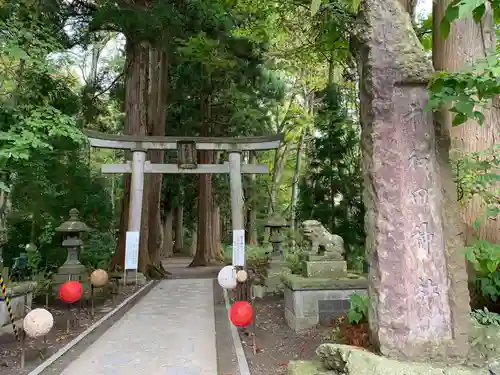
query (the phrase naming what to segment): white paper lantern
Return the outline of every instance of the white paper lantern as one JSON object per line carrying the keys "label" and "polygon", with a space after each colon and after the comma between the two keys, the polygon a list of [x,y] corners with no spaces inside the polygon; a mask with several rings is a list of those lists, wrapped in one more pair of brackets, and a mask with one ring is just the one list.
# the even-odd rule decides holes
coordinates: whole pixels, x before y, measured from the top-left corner
{"label": "white paper lantern", "polygon": [[34,338],[40,337],[46,335],[52,328],[54,324],[54,319],[52,314],[48,310],[41,308],[37,308],[30,311],[25,317],[23,323],[23,328],[26,333],[29,337]]}
{"label": "white paper lantern", "polygon": [[246,271],[244,270],[239,270],[236,275],[237,281],[241,283],[246,281],[248,277],[248,275]]}
{"label": "white paper lantern", "polygon": [[105,270],[99,269],[95,269],[90,276],[90,281],[93,286],[97,288],[103,287],[108,281],[108,274]]}
{"label": "white paper lantern", "polygon": [[236,270],[234,266],[225,266],[219,271],[218,276],[218,282],[221,287],[225,289],[233,289],[236,287],[237,283],[236,274]]}

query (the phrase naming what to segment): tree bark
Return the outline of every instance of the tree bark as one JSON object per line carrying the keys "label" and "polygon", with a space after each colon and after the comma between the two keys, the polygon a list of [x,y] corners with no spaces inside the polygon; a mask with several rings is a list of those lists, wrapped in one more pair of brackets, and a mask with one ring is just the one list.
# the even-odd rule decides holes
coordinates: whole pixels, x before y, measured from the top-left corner
{"label": "tree bark", "polygon": [[223,249],[221,241],[221,223],[220,212],[220,208],[218,205],[213,207],[212,212],[212,221],[211,225],[212,233],[212,244],[214,252],[214,257],[218,262],[223,261],[224,256],[223,253]]}
{"label": "tree bark", "polygon": [[[250,181],[250,185],[248,201],[247,222],[247,229],[248,233],[247,240],[248,244],[253,245],[258,245],[257,220],[257,210],[256,206],[257,194],[255,183],[256,185],[256,175],[252,173],[249,177]],[[257,160],[256,156],[254,152],[250,152],[250,164],[256,164]]]}
{"label": "tree bark", "polygon": [[[440,23],[451,0],[436,0],[433,6],[433,63],[436,70],[454,72],[486,56],[486,54],[495,50],[496,46],[496,39],[491,8],[487,2],[487,12],[480,23],[475,22],[472,17],[454,22],[448,37],[444,40],[440,30]],[[492,148],[498,141],[500,130],[500,102],[497,97],[492,104],[484,111],[485,121],[483,126],[479,126],[474,120],[456,127],[452,127],[452,113],[445,109],[440,115],[443,123],[451,134],[451,147],[457,149],[466,154],[483,151]],[[493,242],[500,243],[500,220],[488,220],[480,226],[477,233],[473,228],[473,224],[476,219],[484,214],[485,207],[479,197],[474,197],[467,202],[463,202],[462,217],[466,227],[466,242],[470,244],[476,237]]]}
{"label": "tree bark", "polygon": [[163,229],[163,241],[162,254],[165,258],[173,256],[173,228],[174,210],[169,210],[165,213],[165,217]]}
{"label": "tree bark", "polygon": [[[126,89],[125,98],[125,134],[140,135],[147,135],[147,107],[148,85],[149,53],[149,44],[142,42],[133,42],[127,39],[126,54],[126,62],[127,72],[125,82]],[[124,193],[122,201],[122,208],[120,220],[120,226],[119,237],[116,250],[112,260],[112,264],[123,269],[125,260],[125,238],[127,230],[129,210],[130,192],[130,175],[124,175]],[[143,204],[140,238],[139,257],[139,263],[138,268],[140,272],[147,273],[148,266],[151,264],[148,249],[148,237],[149,233],[148,224],[148,204]],[[145,178],[143,202],[148,202],[149,182],[147,178]]]}
{"label": "tree bark", "polygon": [[198,246],[197,247],[198,231],[198,226],[199,225],[195,224],[193,229],[191,232],[191,243],[189,249],[189,254],[190,256],[194,256],[196,255]]}
{"label": "tree bark", "polygon": [[[126,64],[127,70],[126,78],[125,121],[125,133],[133,135],[165,135],[165,127],[166,84],[168,63],[166,53],[153,48],[147,42],[133,42],[128,39]],[[145,175],[140,238],[139,261],[139,271],[151,277],[165,276],[160,263],[161,254],[162,232],[160,212],[160,207],[162,175]],[[129,210],[130,188],[130,176],[125,175],[124,192],[120,222],[120,231],[116,250],[112,262],[123,269],[125,257],[125,237],[127,230]],[[149,158],[151,162],[162,162],[164,151],[149,151]]]}
{"label": "tree bark", "polygon": [[[216,261],[210,257],[214,253],[211,233],[212,221],[212,176],[209,174],[200,174],[198,188],[198,221],[197,244],[197,249],[193,260],[190,266],[206,266]],[[200,151],[200,164],[209,164],[211,160],[209,151]]]}
{"label": "tree bark", "polygon": [[294,233],[296,229],[296,224],[297,208],[299,191],[299,187],[301,168],[302,162],[304,141],[306,132],[306,129],[302,129],[297,148],[296,161],[292,183],[291,202],[290,206],[291,208],[290,227],[292,235],[291,243],[292,253],[295,249],[295,237]]}
{"label": "tree bark", "polygon": [[[149,77],[148,128],[148,135],[164,136],[166,128],[166,116],[167,82],[168,66],[167,53],[156,48],[152,48],[150,52]],[[152,174],[148,176],[149,182],[149,215],[148,219],[149,227],[149,231],[148,246],[150,258],[153,265],[161,266],[161,259],[160,255],[161,243],[161,202],[162,184],[163,176],[160,174]],[[149,160],[153,163],[164,163],[164,150],[149,151]]]}
{"label": "tree bark", "polygon": [[176,208],[175,215],[176,222],[175,225],[175,244],[174,253],[182,253],[184,245],[184,224],[183,222],[184,208],[182,204],[181,204]]}

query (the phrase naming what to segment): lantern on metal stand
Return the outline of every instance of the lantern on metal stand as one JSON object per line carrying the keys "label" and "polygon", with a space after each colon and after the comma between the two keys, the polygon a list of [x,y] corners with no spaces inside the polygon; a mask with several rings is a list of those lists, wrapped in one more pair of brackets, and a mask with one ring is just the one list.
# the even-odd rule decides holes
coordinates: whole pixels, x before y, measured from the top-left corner
{"label": "lantern on metal stand", "polygon": [[91,273],[90,277],[91,299],[91,314],[93,318],[95,315],[94,309],[95,307],[95,288],[101,288],[105,286],[108,282],[109,278],[108,274],[105,270],[101,269],[96,269]]}
{"label": "lantern on metal stand", "polygon": [[68,333],[70,332],[71,316],[71,308],[72,304],[80,300],[83,294],[83,288],[81,283],[73,280],[69,280],[60,287],[59,294],[61,301],[67,304],[68,313],[67,318],[66,332]]}
{"label": "lantern on metal stand", "polygon": [[35,338],[44,337],[49,333],[52,328],[54,324],[54,319],[52,314],[48,310],[41,308],[36,308],[38,309],[31,310],[25,317],[23,321],[23,328],[21,334],[21,368],[24,368],[25,362],[25,356],[26,336],[35,339]]}

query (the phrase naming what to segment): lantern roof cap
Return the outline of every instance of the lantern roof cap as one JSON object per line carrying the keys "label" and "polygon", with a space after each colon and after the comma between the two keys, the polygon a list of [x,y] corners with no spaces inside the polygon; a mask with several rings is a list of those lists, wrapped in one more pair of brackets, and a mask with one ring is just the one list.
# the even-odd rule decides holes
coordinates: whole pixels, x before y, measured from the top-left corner
{"label": "lantern roof cap", "polygon": [[76,233],[89,232],[90,230],[87,225],[80,220],[79,216],[79,212],[76,208],[72,208],[69,212],[69,219],[56,228],[56,232],[67,233]]}
{"label": "lantern roof cap", "polygon": [[289,226],[288,222],[278,213],[273,213],[269,218],[266,224],[265,223],[265,227],[274,228],[284,228]]}

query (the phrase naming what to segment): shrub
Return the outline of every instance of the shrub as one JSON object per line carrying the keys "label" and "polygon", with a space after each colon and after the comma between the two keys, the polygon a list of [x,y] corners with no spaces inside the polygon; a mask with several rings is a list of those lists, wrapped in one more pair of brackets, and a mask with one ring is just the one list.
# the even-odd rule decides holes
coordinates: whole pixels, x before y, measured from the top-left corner
{"label": "shrub", "polygon": [[[257,261],[267,261],[269,249],[265,247],[256,245],[245,245],[245,255],[246,259],[249,263]],[[227,245],[224,249],[224,257],[226,262],[231,263],[232,261],[232,245]]]}
{"label": "shrub", "polygon": [[349,303],[350,301],[350,307],[347,313],[347,317],[350,324],[359,324],[367,321],[368,313],[369,301],[368,297],[355,293],[350,296]]}
{"label": "shrub", "polygon": [[466,258],[473,266],[476,273],[473,279],[480,293],[485,297],[489,297],[495,303],[500,295],[500,274],[499,270],[500,262],[500,245],[492,244],[487,241],[479,240],[474,243],[474,245],[466,248]]}
{"label": "shrub", "polygon": [[490,312],[485,306],[483,310],[475,310],[471,312],[471,316],[474,321],[481,325],[486,326],[492,325],[496,326],[500,326],[500,314],[494,313],[495,312]]}
{"label": "shrub", "polygon": [[333,336],[343,344],[356,346],[371,350],[372,346],[367,320],[369,301],[367,296],[363,296],[355,293],[350,296],[350,307],[345,316],[338,318],[335,322]]}
{"label": "shrub", "polygon": [[303,262],[300,257],[300,253],[295,253],[293,254],[287,254],[286,259],[287,265],[290,270],[292,274],[301,275],[302,275],[304,270],[304,266]]}
{"label": "shrub", "polygon": [[101,232],[93,231],[89,233],[79,257],[82,264],[91,269],[96,269],[98,268],[107,269],[116,248],[116,237],[114,233],[110,232]]}

